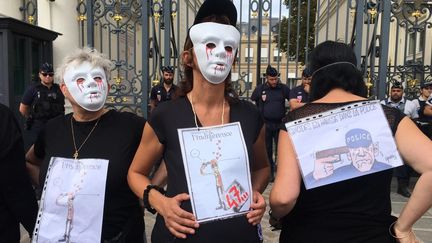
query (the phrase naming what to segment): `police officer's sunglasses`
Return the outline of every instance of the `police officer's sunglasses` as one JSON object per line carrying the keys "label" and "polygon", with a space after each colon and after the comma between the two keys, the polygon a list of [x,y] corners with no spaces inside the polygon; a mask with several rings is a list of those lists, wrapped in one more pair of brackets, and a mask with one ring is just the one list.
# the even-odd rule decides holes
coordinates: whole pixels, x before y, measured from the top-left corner
{"label": "police officer's sunglasses", "polygon": [[47,73],[41,72],[41,75],[45,77],[48,76],[53,77],[54,75],[54,73]]}

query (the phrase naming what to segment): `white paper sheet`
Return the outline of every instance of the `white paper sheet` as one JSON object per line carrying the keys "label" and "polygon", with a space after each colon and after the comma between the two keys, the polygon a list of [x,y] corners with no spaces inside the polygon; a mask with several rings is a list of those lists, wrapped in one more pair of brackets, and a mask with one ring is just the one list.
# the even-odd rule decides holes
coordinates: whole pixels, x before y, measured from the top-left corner
{"label": "white paper sheet", "polygon": [[79,243],[93,243],[101,241],[101,235],[105,193],[105,189],[108,165],[108,160],[98,159],[75,159],[59,158],[53,157],[50,162],[43,191],[36,225],[33,236],[32,243],[40,243],[63,242],[70,243],[74,242]]}
{"label": "white paper sheet", "polygon": [[252,197],[251,177],[250,172],[248,154],[241,127],[239,122],[219,126],[196,128],[178,129],[179,138],[181,147],[184,166],[188,184],[193,212],[198,222],[202,222],[226,218],[241,215],[249,211]]}
{"label": "white paper sheet", "polygon": [[291,122],[285,124],[288,132],[293,142],[303,177],[306,189],[309,189],[381,171],[402,165],[402,161],[398,152],[389,126],[379,101],[366,101],[349,105]]}

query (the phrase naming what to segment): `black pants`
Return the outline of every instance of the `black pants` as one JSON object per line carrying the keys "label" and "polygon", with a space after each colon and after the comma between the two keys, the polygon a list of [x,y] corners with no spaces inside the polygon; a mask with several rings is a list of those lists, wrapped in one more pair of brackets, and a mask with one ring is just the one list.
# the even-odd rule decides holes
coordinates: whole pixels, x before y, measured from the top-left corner
{"label": "black pants", "polygon": [[271,169],[271,175],[273,178],[276,169],[275,162],[273,158],[273,142],[275,145],[275,158],[277,154],[278,137],[280,128],[280,123],[266,122],[265,140],[267,152],[267,154]]}
{"label": "black pants", "polygon": [[20,241],[20,229],[19,222],[16,220],[14,215],[7,209],[6,205],[0,203],[0,243],[19,243]]}
{"label": "black pants", "polygon": [[413,169],[408,165],[404,163],[402,166],[400,166],[395,168],[394,171],[394,176],[397,178],[398,182],[398,187],[408,187],[409,185],[409,181],[410,177],[413,172]]}

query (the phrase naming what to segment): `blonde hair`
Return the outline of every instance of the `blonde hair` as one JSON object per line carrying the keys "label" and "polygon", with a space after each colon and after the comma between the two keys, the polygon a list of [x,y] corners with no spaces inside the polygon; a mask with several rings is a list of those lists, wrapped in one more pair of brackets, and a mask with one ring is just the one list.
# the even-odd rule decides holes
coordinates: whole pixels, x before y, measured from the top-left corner
{"label": "blonde hair", "polygon": [[88,47],[84,47],[76,50],[69,55],[64,58],[62,63],[57,69],[55,75],[56,80],[60,83],[63,82],[63,77],[65,73],[67,68],[72,64],[81,64],[84,62],[89,62],[92,66],[97,67],[101,67],[104,71],[108,82],[111,70],[114,66],[113,62],[110,60],[103,54],[94,49]]}

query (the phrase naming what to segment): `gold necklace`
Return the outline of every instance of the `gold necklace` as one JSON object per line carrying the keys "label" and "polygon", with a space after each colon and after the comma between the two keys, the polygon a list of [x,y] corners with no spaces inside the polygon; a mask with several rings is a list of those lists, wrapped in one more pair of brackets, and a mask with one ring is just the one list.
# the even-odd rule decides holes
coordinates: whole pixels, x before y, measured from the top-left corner
{"label": "gold necklace", "polygon": [[[190,100],[191,105],[193,113],[194,113],[194,119],[196,127],[199,129],[197,121],[197,115],[194,107],[192,94],[190,93],[189,92],[188,96]],[[222,126],[224,123],[225,106],[225,98],[223,101],[222,107],[221,124]]]}
{"label": "gold necklace", "polygon": [[73,115],[72,115],[70,120],[72,136],[75,151],[73,155],[73,156],[75,160],[78,158],[79,152],[83,146],[89,138],[90,136],[97,126],[101,117],[100,115],[95,124],[87,136],[79,147],[78,149],[77,147],[74,133],[73,120]]}

